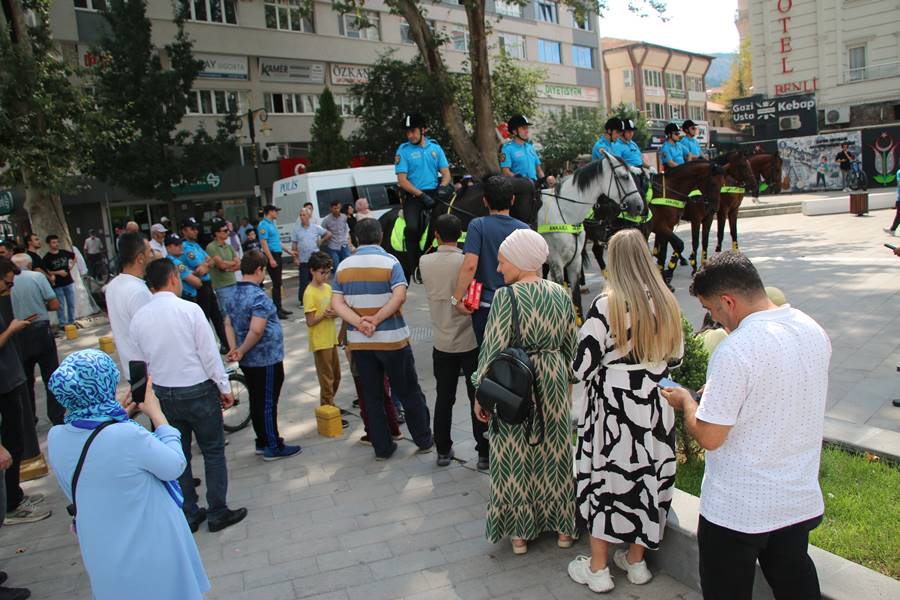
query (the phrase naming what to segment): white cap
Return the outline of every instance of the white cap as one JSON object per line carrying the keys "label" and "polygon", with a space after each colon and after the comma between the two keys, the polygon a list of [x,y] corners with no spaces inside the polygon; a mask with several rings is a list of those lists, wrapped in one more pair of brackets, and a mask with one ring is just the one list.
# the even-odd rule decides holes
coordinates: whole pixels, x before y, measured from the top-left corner
{"label": "white cap", "polygon": [[167,228],[161,224],[158,223],[153,225],[152,226],[150,230],[153,233],[164,233],[169,232]]}

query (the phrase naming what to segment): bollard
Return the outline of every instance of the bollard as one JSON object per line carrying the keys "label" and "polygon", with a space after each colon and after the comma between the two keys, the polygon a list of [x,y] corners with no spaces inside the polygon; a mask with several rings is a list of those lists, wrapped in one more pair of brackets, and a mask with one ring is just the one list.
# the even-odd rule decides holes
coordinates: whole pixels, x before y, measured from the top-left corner
{"label": "bollard", "polygon": [[116,351],[113,336],[103,336],[99,338],[99,344],[100,350],[108,354],[112,354]]}
{"label": "bollard", "polygon": [[340,411],[337,407],[329,405],[324,405],[316,408],[317,429],[319,434],[326,437],[338,437],[342,435],[343,431]]}
{"label": "bollard", "polygon": [[78,336],[77,331],[77,327],[73,324],[67,324],[64,328],[66,339],[71,340],[75,340]]}

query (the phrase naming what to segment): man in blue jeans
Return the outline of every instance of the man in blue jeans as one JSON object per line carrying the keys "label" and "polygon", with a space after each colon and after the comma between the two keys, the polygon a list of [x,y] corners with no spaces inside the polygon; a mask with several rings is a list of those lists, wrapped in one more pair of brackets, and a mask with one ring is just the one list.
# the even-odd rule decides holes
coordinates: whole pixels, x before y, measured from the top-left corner
{"label": "man in blue jeans", "polygon": [[[184,495],[183,510],[193,533],[208,516],[208,531],[215,532],[242,521],[248,511],[244,508],[231,510],[226,505],[227,477],[222,410],[233,405],[234,400],[212,330],[202,310],[197,304],[181,299],[181,277],[174,263],[167,259],[156,259],[147,266],[145,278],[153,292],[153,298],[136,312],[129,329],[131,338],[138,350],[138,359],[147,363],[147,370],[153,381],[153,387],[168,422],[180,431],[187,467],[178,480]],[[199,508],[191,466],[191,434],[195,435],[204,459],[208,509]]]}
{"label": "man in blue jeans", "polygon": [[340,202],[335,200],[331,202],[330,209],[330,213],[321,221],[321,225],[327,232],[331,234],[325,245],[327,251],[331,257],[335,271],[341,262],[348,257],[354,249],[350,241],[350,233],[346,215],[341,212],[341,206]]}
{"label": "man in blue jeans", "polygon": [[324,229],[319,225],[311,222],[311,213],[309,208],[304,207],[300,212],[298,221],[294,223],[291,232],[291,252],[294,262],[298,265],[299,273],[298,304],[302,305],[303,294],[311,280],[308,262],[312,254],[318,251],[320,245],[331,238],[332,234]]}

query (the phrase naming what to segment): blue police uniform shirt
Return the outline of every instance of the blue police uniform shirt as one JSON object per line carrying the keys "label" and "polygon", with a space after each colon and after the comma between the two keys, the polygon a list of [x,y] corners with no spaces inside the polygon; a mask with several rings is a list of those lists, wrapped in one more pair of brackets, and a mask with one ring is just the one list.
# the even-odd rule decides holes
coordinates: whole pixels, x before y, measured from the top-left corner
{"label": "blue police uniform shirt", "polygon": [[591,154],[592,160],[597,160],[601,158],[601,150],[606,150],[608,154],[615,156],[619,156],[613,143],[611,143],[605,135],[601,135],[600,137],[594,145]]}
{"label": "blue police uniform shirt", "polygon": [[519,143],[511,140],[504,143],[501,149],[500,162],[500,168],[509,168],[514,175],[525,177],[535,180],[538,178],[537,172],[537,168],[541,163],[540,159],[533,145],[529,143]]}
{"label": "blue police uniform shirt", "polygon": [[[206,252],[196,241],[183,240],[183,252],[180,259],[190,271],[195,270],[200,264],[204,263],[208,255]],[[208,272],[200,278],[202,282],[210,282],[210,276]]]}
{"label": "blue police uniform shirt", "polygon": [[702,151],[701,147],[699,143],[696,139],[686,135],[679,142],[685,150],[685,154],[689,153],[690,154],[696,157],[700,157]]}
{"label": "blue police uniform shirt", "polygon": [[282,252],[282,247],[280,234],[276,224],[272,221],[264,218],[257,224],[257,234],[260,242],[265,241],[268,243],[269,251],[274,253],[278,253]]}
{"label": "blue police uniform shirt", "polygon": [[643,160],[640,149],[634,141],[625,141],[624,138],[620,138],[614,143],[613,148],[617,153],[617,155],[628,165],[638,167],[642,166]]}
{"label": "blue police uniform shirt", "polygon": [[678,143],[673,143],[667,140],[661,147],[659,151],[661,160],[664,165],[668,165],[670,161],[675,162],[676,165],[682,165],[685,161],[686,153],[684,147]]}
{"label": "blue police uniform shirt", "polygon": [[195,298],[197,295],[197,290],[185,280],[191,273],[191,271],[180,258],[175,257],[169,253],[166,258],[172,262],[176,267],[182,281],[182,297],[189,298]]}
{"label": "blue police uniform shirt", "polygon": [[420,190],[436,190],[440,180],[438,170],[450,167],[445,154],[440,145],[426,137],[424,145],[414,145],[408,142],[401,144],[395,156],[395,173],[405,173],[410,183]]}

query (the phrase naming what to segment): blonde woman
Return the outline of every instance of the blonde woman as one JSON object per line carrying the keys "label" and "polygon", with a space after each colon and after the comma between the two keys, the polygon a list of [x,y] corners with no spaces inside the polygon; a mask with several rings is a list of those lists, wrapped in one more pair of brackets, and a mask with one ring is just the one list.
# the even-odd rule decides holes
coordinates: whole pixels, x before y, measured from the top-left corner
{"label": "blonde woman", "polygon": [[609,243],[609,273],[607,290],[594,300],[579,334],[579,342],[573,365],[576,377],[584,381],[587,397],[584,412],[579,418],[576,454],[576,524],[590,534],[591,557],[579,556],[567,567],[571,578],[597,592],[609,592],[614,586],[608,566],[609,544],[628,544],[628,550],[618,550],[613,557],[615,564],[627,573],[628,580],[635,584],[647,583],[652,577],[643,560],[645,549],[656,549],[662,539],[673,490],[676,466],[673,411],[659,393],[657,384],[680,359],[683,353],[681,314],[676,299],[667,288],[653,262],[644,237],[633,228],[615,234]]}

